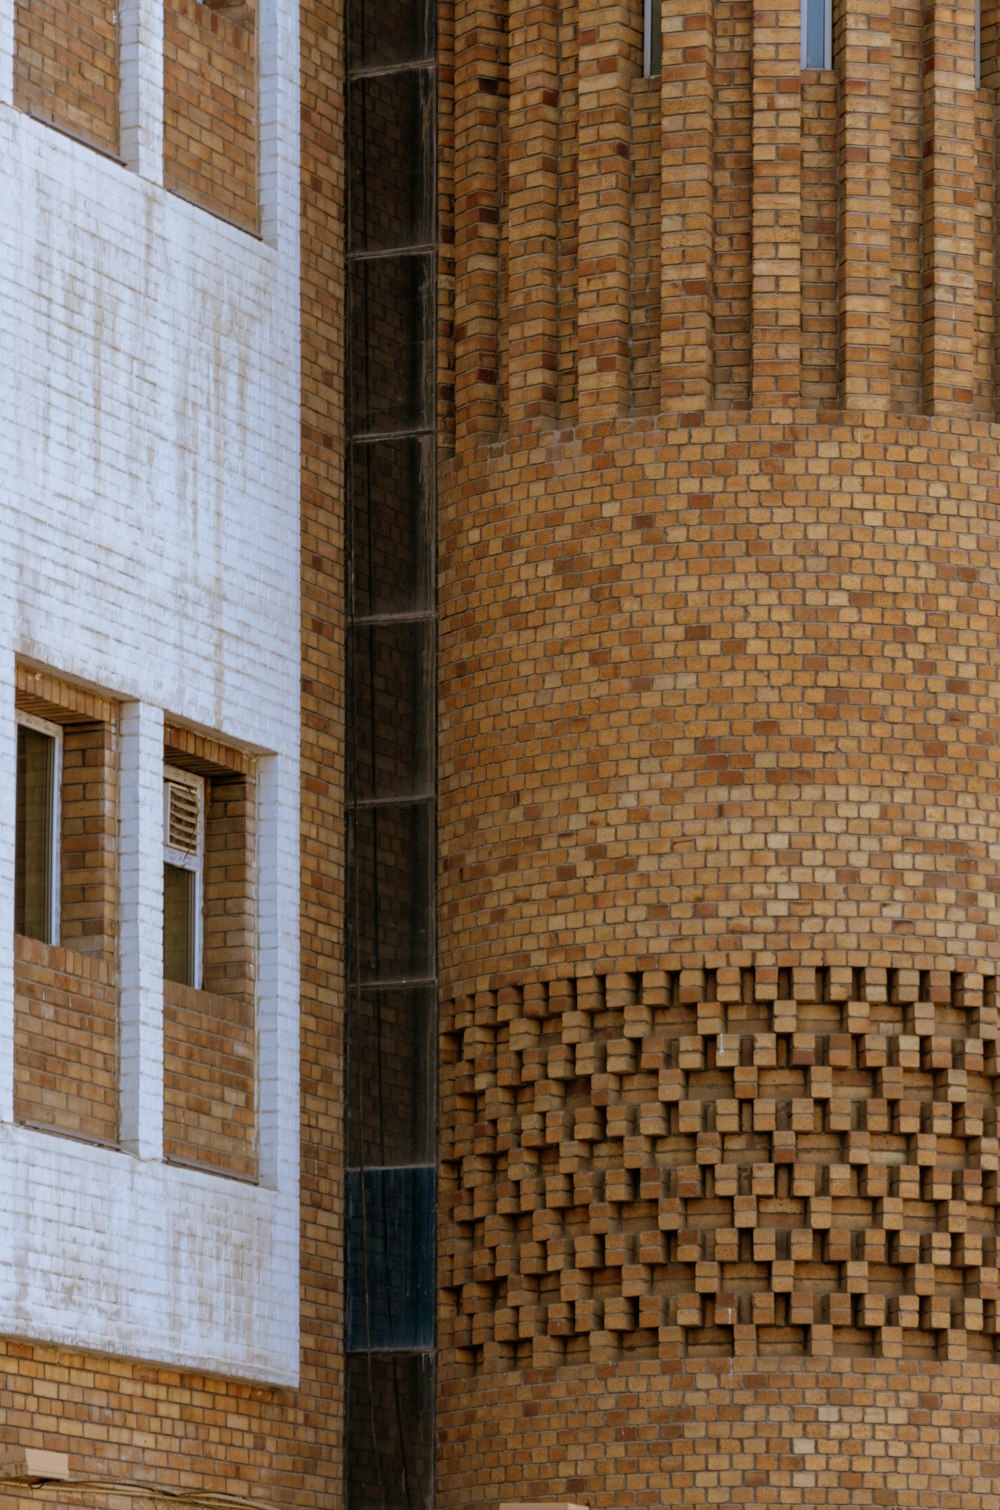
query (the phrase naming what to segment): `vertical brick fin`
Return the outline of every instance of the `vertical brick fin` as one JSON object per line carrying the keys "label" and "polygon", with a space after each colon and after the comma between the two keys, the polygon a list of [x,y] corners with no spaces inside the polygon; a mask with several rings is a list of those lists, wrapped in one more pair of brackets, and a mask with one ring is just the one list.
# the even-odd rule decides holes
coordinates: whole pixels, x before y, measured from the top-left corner
{"label": "vertical brick fin", "polygon": [[892,411],[918,414],[922,403],[922,207],[923,200],[922,37],[921,0],[909,0],[893,8],[890,80],[891,132],[891,347]]}
{"label": "vertical brick fin", "polygon": [[752,248],[752,192],[751,169],[752,107],[752,15],[742,0],[715,0],[715,44],[714,157],[713,168],[714,208],[713,393],[718,407],[749,408],[750,394]]}
{"label": "vertical brick fin", "polygon": [[437,71],[438,119],[445,124],[438,134],[437,169],[438,278],[437,285],[438,342],[437,347],[437,425],[442,443],[449,448],[453,445],[455,428],[455,396],[454,219],[454,68],[455,43],[453,5],[443,5],[438,8],[438,67]]}
{"label": "vertical brick fin", "polygon": [[923,305],[922,316],[924,408],[931,414],[967,412],[974,396],[974,102],[974,51],[972,4],[927,2],[924,12],[924,139]]}
{"label": "vertical brick fin", "polygon": [[500,112],[506,108],[506,39],[502,0],[460,0],[455,13],[455,327],[456,442],[497,434],[498,424],[499,314],[499,245],[501,205],[500,158]]}
{"label": "vertical brick fin", "polygon": [[752,156],[754,193],[752,223],[752,400],[754,407],[794,407],[799,400],[801,351],[800,320],[801,250],[801,101],[799,0],[768,0],[753,6]]}
{"label": "vertical brick fin", "polygon": [[715,149],[714,108],[715,0],[683,0],[665,11],[663,22],[663,63],[661,85],[662,146],[661,206],[662,220],[661,343],[661,405],[665,412],[707,408],[712,398],[713,340],[714,170]]}
{"label": "vertical brick fin", "polygon": [[580,7],[579,62],[579,235],[577,324],[579,344],[578,383],[579,417],[585,419],[625,414],[631,405],[629,284],[631,244],[630,83],[640,72],[641,44],[637,6],[582,0]]}
{"label": "vertical brick fin", "polygon": [[508,329],[509,425],[512,429],[555,418],[557,409],[558,318],[557,297],[559,242],[559,165],[558,161],[559,81],[558,9],[553,0],[511,0],[509,30],[510,88],[508,230]]}
{"label": "vertical brick fin", "polygon": [[839,304],[839,373],[841,406],[846,409],[887,409],[891,394],[891,282],[890,261],[891,191],[890,176],[891,138],[890,59],[891,39],[891,0],[844,0],[839,51],[840,89],[840,138],[839,145],[841,246]]}
{"label": "vertical brick fin", "polygon": [[834,408],[840,403],[838,344],[840,267],[841,251],[839,227],[840,175],[838,146],[840,89],[833,71],[809,70],[803,72],[801,104],[802,118],[801,173],[802,214],[801,233],[801,401],[804,408]]}
{"label": "vertical brick fin", "polygon": [[559,298],[558,371],[559,413],[564,419],[576,411],[578,335],[576,315],[577,308],[579,208],[578,195],[579,125],[579,9],[576,0],[561,0],[558,6],[559,28],[560,118],[559,135],[559,217],[558,284]]}
{"label": "vertical brick fin", "polygon": [[978,369],[976,373],[976,410],[992,419],[997,417],[1000,328],[997,293],[999,287],[995,227],[998,210],[998,162],[1000,114],[997,109],[997,91],[1000,86],[1000,0],[980,0],[980,85],[975,98],[976,152],[976,204],[975,295]]}

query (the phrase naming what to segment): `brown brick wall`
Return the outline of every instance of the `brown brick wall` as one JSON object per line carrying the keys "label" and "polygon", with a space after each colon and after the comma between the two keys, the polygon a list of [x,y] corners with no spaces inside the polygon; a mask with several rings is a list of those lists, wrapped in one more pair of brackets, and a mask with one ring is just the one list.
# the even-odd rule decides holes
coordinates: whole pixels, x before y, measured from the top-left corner
{"label": "brown brick wall", "polygon": [[441,961],[448,995],[500,970],[660,953],[666,939],[687,939],[693,948],[809,950],[817,946],[933,957],[994,958],[998,935],[993,722],[1000,699],[994,586],[1000,567],[994,541],[996,442],[988,425],[957,420],[847,427],[719,424],[670,432],[634,421],[577,429],[571,441],[466,457],[444,469],[441,514]]}
{"label": "brown brick wall", "polygon": [[665,1357],[840,1356],[1000,1361],[998,1315],[996,1076],[999,1072],[996,975],[910,967],[760,963],[749,955],[714,956],[700,968],[668,956],[657,967],[497,984],[445,1006],[442,1092],[441,1331],[446,1357],[486,1373],[507,1367]]}
{"label": "brown brick wall", "polygon": [[15,23],[15,105],[114,155],[118,149],[118,54],[117,15],[114,0],[17,0]]}
{"label": "brown brick wall", "polygon": [[1000,1374],[994,1365],[941,1363],[930,1377],[923,1365],[873,1358],[830,1360],[739,1360],[678,1363],[675,1359],[518,1372],[480,1381],[473,1396],[462,1379],[451,1377],[443,1385],[439,1419],[441,1476],[439,1510],[504,1501],[570,1501],[604,1510],[624,1505],[680,1507],[875,1506],[920,1510],[931,1504],[961,1506],[965,1510],[995,1510],[1000,1420],[995,1403]]}
{"label": "brown brick wall", "polygon": [[117,806],[118,778],[116,722],[65,725],[63,734],[61,809],[60,943],[78,950],[113,960],[117,934]]}
{"label": "brown brick wall", "polygon": [[223,995],[164,981],[164,1155],[170,1160],[213,1168],[245,1179],[256,1175],[255,1083],[256,1077],[256,1044],[253,999],[232,994]]}
{"label": "brown brick wall", "polygon": [[168,189],[247,229],[258,229],[257,175],[257,141],[256,20],[254,6],[237,7],[228,15],[198,0],[168,0],[164,7],[164,183]]}
{"label": "brown brick wall", "polygon": [[[162,1367],[7,1341],[0,1343],[0,1401],[4,1442],[68,1452],[73,1474],[135,1479],[193,1493],[235,1493],[293,1510],[326,1510],[341,1503],[343,1471],[342,1257],[342,951],[343,823],[342,794],[343,598],[342,509],[343,313],[339,286],[330,271],[339,264],[344,193],[342,135],[343,6],[312,2],[302,11],[303,155],[303,532],[302,1033],[301,1384],[297,1390],[268,1388]],[[71,1494],[80,1506],[138,1510],[150,1500],[103,1487]],[[40,1490],[4,1486],[3,1510],[37,1510]],[[52,717],[45,705],[28,709]]]}
{"label": "brown brick wall", "polygon": [[641,6],[528,5],[527,0],[470,0],[456,7],[454,108],[445,115],[441,153],[455,201],[444,217],[446,239],[454,228],[454,366],[457,439],[573,422],[577,415],[726,410],[773,406],[993,415],[997,412],[994,219],[996,207],[994,21],[985,15],[983,88],[973,92],[971,9],[847,1],[838,11],[831,70],[803,74],[799,67],[799,6],[786,0],[755,10],[743,0],[688,0],[667,19],[660,84],[639,78]]}
{"label": "brown brick wall", "polygon": [[101,1142],[116,1143],[118,1130],[117,990],[113,960],[91,958],[70,948],[56,947],[19,936],[15,941],[15,1114],[16,1120]]}

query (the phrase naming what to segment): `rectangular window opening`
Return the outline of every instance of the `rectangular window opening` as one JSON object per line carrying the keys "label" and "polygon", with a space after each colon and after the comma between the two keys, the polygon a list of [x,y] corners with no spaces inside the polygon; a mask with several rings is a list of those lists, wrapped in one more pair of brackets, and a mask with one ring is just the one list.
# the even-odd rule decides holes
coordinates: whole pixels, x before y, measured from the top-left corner
{"label": "rectangular window opening", "polygon": [[205,785],[203,778],[167,765],[164,770],[164,878],[163,943],[164,979],[199,989],[201,982],[202,956],[202,907],[204,840]]}
{"label": "rectangular window opening", "polygon": [[51,945],[58,943],[59,897],[59,796],[61,781],[62,730],[56,725],[20,712],[17,716],[16,818],[15,853],[15,932]]}
{"label": "rectangular window opening", "polygon": [[644,0],[643,31],[643,72],[645,77],[655,77],[662,72],[662,0]]}
{"label": "rectangular window opening", "polygon": [[832,0],[801,0],[801,65],[803,69],[826,70],[832,68]]}

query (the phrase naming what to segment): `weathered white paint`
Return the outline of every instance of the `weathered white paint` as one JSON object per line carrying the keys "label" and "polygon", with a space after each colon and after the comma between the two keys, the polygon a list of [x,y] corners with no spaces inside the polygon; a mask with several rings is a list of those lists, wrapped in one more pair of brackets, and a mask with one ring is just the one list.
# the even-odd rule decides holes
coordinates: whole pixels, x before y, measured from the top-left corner
{"label": "weathered white paint", "polygon": [[[14,5],[0,0],[0,822],[0,938],[12,939],[13,779],[12,675],[15,656],[103,689],[124,701],[122,894],[122,1152],[12,1126],[12,950],[0,947],[0,1332],[284,1384],[297,1378],[298,538],[299,433],[296,14],[288,0],[266,0],[261,12],[261,148],[263,241],[163,192],[157,180],[160,68],[149,0],[129,0],[122,15],[126,167],[110,161],[10,108],[10,63]],[[156,913],[158,731],[164,714],[262,752],[260,824],[261,895],[259,993],[261,1187],[162,1164],[161,931]]]}

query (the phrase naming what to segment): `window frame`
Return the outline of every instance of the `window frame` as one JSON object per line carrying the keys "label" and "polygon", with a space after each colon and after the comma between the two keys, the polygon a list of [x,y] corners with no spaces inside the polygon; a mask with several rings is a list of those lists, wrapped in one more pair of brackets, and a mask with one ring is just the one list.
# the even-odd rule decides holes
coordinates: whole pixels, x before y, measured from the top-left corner
{"label": "window frame", "polygon": [[809,23],[811,0],[800,0],[800,65],[802,70],[829,71],[832,67],[833,0],[819,0],[822,7],[822,62],[810,61],[812,36]]}
{"label": "window frame", "polygon": [[[194,884],[191,950],[193,980],[183,983],[194,989],[200,989],[203,978],[205,834],[207,794],[206,778],[164,762],[163,771],[163,863],[194,874]],[[187,786],[198,794],[197,837],[194,850],[182,850],[169,844],[170,783]],[[165,929],[166,917],[164,904],[163,922]]]}
{"label": "window frame", "polygon": [[643,77],[658,77],[662,71],[662,0],[643,0]]}
{"label": "window frame", "polygon": [[[60,725],[16,708],[15,713],[16,729],[26,728],[50,738],[53,742],[53,752],[50,790],[48,796],[50,827],[49,847],[48,926],[48,938],[38,941],[58,948],[60,936],[62,843],[61,838],[61,801],[63,754],[63,730]],[[15,894],[18,880],[15,873]],[[15,789],[17,780],[15,771]]]}

